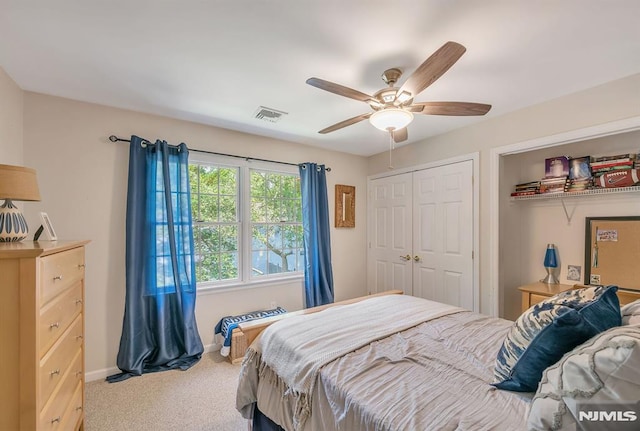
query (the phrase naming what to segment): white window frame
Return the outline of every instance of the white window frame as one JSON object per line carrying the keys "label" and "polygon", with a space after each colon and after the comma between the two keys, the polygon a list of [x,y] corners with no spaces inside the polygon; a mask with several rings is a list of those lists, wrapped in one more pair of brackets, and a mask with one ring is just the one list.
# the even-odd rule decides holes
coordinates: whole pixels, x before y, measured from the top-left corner
{"label": "white window frame", "polygon": [[299,170],[297,166],[225,156],[195,152],[189,153],[189,163],[200,163],[232,168],[239,168],[238,187],[238,213],[240,228],[240,237],[238,245],[238,262],[239,270],[238,275],[239,279],[229,280],[197,282],[197,291],[204,291],[208,290],[217,291],[230,289],[234,290],[243,287],[254,287],[272,284],[279,284],[290,281],[299,280],[304,277],[303,271],[293,271],[284,273],[265,275],[257,279],[251,276],[251,237],[250,186],[250,170],[252,169],[277,173],[299,175]]}

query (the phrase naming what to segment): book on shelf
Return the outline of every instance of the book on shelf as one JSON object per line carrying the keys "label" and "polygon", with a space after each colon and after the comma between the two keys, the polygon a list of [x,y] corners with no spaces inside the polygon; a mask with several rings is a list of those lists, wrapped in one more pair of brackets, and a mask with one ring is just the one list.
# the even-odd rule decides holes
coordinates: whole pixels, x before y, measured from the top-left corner
{"label": "book on shelf", "polygon": [[554,157],[545,159],[545,178],[552,177],[569,176],[569,156],[558,156]]}
{"label": "book on shelf", "polygon": [[564,187],[561,187],[557,188],[541,189],[539,194],[548,194],[565,193],[565,191]]}
{"label": "book on shelf", "polygon": [[596,162],[591,162],[590,165],[591,168],[610,167],[615,166],[628,165],[632,165],[635,163],[635,159],[615,159],[617,160],[612,160]]}
{"label": "book on shelf", "polygon": [[512,198],[513,197],[524,196],[530,196],[538,194],[538,192],[536,191],[515,191],[511,193]]}
{"label": "book on shelf", "polygon": [[568,176],[560,176],[556,177],[547,177],[540,180],[540,185],[563,184],[565,184],[567,180]]}
{"label": "book on shelf", "polygon": [[569,178],[572,179],[588,178],[592,177],[591,168],[590,164],[591,160],[590,156],[582,156],[584,157],[571,158],[569,161]]}
{"label": "book on shelf", "polygon": [[608,156],[604,156],[594,157],[591,162],[599,162],[615,160],[630,159],[635,159],[637,154],[633,153],[627,153],[623,154]]}
{"label": "book on shelf", "polygon": [[592,168],[592,173],[594,176],[598,176],[604,173],[612,171],[621,170],[625,170],[633,168],[634,166],[633,164],[625,163],[623,164],[622,164],[611,166],[596,167]]}
{"label": "book on shelf", "polygon": [[567,180],[566,176],[562,181],[546,182],[542,179],[539,190],[539,193],[543,194],[546,193],[553,193],[564,192],[566,187]]}
{"label": "book on shelf", "polygon": [[523,183],[516,184],[515,188],[528,187],[536,187],[540,185],[540,181],[538,180],[534,181],[531,181]]}
{"label": "book on shelf", "polygon": [[578,180],[569,180],[565,188],[567,191],[578,190],[593,188],[594,184],[594,179],[592,178],[588,178],[590,179]]}

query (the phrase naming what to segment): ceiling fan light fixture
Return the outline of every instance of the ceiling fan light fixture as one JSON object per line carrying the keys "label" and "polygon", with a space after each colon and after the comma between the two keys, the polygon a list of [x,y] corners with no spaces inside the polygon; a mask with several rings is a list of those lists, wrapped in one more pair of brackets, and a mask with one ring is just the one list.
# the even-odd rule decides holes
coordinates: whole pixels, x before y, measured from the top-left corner
{"label": "ceiling fan light fixture", "polygon": [[369,120],[372,125],[377,128],[384,131],[404,129],[413,119],[413,115],[411,112],[397,108],[387,108],[375,112],[370,116]]}

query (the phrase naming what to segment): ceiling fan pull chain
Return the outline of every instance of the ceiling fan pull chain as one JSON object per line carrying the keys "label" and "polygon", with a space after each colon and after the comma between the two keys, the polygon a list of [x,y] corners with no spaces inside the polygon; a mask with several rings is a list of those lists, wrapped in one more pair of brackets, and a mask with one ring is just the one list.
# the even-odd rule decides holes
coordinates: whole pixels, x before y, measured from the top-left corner
{"label": "ceiling fan pull chain", "polygon": [[393,165],[392,164],[392,153],[394,142],[393,130],[389,130],[389,138],[390,136],[389,143],[389,164],[388,169],[394,169]]}

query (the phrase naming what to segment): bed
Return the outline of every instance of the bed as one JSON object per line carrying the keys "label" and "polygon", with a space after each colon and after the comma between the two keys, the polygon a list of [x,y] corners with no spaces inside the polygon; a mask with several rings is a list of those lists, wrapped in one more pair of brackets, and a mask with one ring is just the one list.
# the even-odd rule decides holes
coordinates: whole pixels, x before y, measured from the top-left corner
{"label": "bed", "polygon": [[[517,392],[498,389],[492,385],[497,355],[514,322],[475,313],[456,307],[405,295],[386,295],[351,304],[332,307],[318,313],[299,315],[284,319],[266,328],[251,345],[242,363],[237,394],[237,408],[245,418],[252,420],[254,431],[406,430],[526,430],[534,392]],[[554,404],[544,408],[561,409]]]}

